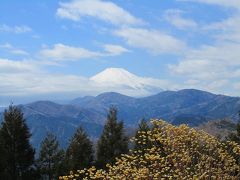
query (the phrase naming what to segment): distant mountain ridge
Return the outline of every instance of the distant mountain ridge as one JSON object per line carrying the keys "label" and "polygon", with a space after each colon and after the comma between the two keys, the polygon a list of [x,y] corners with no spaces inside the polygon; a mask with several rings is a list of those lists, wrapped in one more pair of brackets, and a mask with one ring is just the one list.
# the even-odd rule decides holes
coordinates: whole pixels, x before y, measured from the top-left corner
{"label": "distant mountain ridge", "polygon": [[97,96],[88,96],[74,99],[68,104],[59,104],[48,101],[40,101],[18,106],[23,110],[25,117],[33,135],[32,140],[31,140],[35,147],[38,148],[41,140],[48,131],[55,133],[64,147],[67,144],[69,139],[73,134],[77,127],[83,126],[92,139],[96,139],[100,134],[104,124],[109,107],[114,106],[118,108],[118,115],[119,119],[124,121],[125,126],[132,129],[136,127],[140,119],[161,118],[174,124],[179,124],[186,123],[192,126],[197,126],[210,120],[229,118],[233,120],[237,120],[237,113],[240,108],[240,98],[213,94],[208,92],[192,89],[184,89],[186,90],[174,91],[164,91],[152,96],[137,98],[128,96],[113,92],[103,93]]}
{"label": "distant mountain ridge", "polygon": [[164,91],[152,96],[145,97],[141,98],[135,98],[112,92],[108,93],[104,93],[97,96],[86,99],[81,98],[73,100],[72,103],[74,105],[94,110],[101,113],[106,112],[109,106],[116,106],[119,110],[119,117],[123,119],[126,124],[135,124],[142,118],[162,118],[170,122],[178,124],[177,119],[180,119],[180,117],[193,117],[193,122],[195,117],[208,120],[211,119],[226,118],[237,119],[237,112],[240,108],[240,97],[231,97],[222,95],[218,95],[203,91],[192,89],[184,89],[186,90],[174,91]]}

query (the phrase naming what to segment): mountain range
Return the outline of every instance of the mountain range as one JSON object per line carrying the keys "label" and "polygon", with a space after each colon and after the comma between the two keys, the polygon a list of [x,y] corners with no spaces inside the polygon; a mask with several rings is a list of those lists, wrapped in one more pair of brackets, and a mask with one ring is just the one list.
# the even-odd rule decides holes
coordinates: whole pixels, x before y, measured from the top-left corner
{"label": "mountain range", "polygon": [[69,139],[73,134],[77,127],[83,126],[92,139],[96,140],[99,136],[103,127],[109,107],[113,106],[117,107],[119,119],[123,121],[128,131],[132,131],[137,125],[140,119],[144,118],[148,120],[152,118],[160,118],[177,125],[184,123],[188,124],[191,126],[198,126],[211,120],[228,118],[237,121],[237,113],[240,108],[240,98],[213,94],[208,92],[192,89],[184,89],[186,90],[174,91],[163,91],[155,95],[140,98],[132,97],[113,92],[103,93],[97,96],[87,96],[74,99],[67,104],[59,104],[49,101],[39,101],[19,106],[22,110],[33,135],[31,140],[34,146],[38,149],[42,139],[48,131],[57,135],[63,147],[67,145]]}

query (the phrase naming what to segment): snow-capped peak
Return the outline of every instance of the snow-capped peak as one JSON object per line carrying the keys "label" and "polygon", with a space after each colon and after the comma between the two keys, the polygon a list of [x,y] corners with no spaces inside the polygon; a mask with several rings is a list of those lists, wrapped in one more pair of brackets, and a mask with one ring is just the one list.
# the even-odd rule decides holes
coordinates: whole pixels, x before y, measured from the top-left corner
{"label": "snow-capped peak", "polygon": [[90,78],[90,80],[94,81],[98,83],[111,83],[117,85],[115,84],[133,85],[132,83],[134,83],[135,84],[139,77],[131,73],[124,69],[120,68],[107,68],[105,70]]}
{"label": "snow-capped peak", "polygon": [[150,94],[153,90],[157,92],[158,92],[163,89],[161,89],[162,82],[156,79],[150,78],[141,77],[131,73],[124,69],[120,68],[108,68],[103,71],[90,78],[90,82],[91,81],[100,86],[103,86],[108,88],[109,89],[117,90],[118,92],[121,91],[132,91],[133,95],[134,93],[141,94]]}

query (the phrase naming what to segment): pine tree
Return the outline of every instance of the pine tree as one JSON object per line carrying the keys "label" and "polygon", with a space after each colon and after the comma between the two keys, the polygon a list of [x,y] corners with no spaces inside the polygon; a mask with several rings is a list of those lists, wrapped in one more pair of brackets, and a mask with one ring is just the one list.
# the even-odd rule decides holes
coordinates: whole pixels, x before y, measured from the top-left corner
{"label": "pine tree", "polygon": [[9,178],[8,179],[14,180],[31,179],[33,178],[33,174],[34,155],[35,151],[30,144],[29,140],[31,136],[28,126],[27,126],[23,117],[23,114],[19,108],[15,106],[10,105],[8,109],[4,113],[4,118],[2,124],[2,128],[0,132],[1,136],[3,140],[3,147],[5,151],[6,164],[5,168]]}
{"label": "pine tree", "polygon": [[106,123],[104,127],[103,132],[98,142],[97,149],[97,166],[103,168],[107,163],[111,164],[115,162],[115,158],[120,156],[120,155],[128,152],[128,140],[126,136],[124,135],[123,122],[118,122],[117,119],[117,109],[113,107],[111,107],[108,114]]}
{"label": "pine tree", "polygon": [[42,140],[39,156],[38,163],[38,167],[42,176],[43,177],[47,177],[48,180],[56,179],[61,175],[63,174],[60,174],[65,172],[61,172],[63,166],[64,160],[64,154],[65,156],[64,150],[61,149],[57,140],[56,136],[50,133],[48,133],[43,141]]}
{"label": "pine tree", "polygon": [[92,165],[93,161],[93,147],[92,143],[85,132],[82,127],[79,127],[76,132],[73,136],[71,140],[68,148],[66,152],[66,161],[68,169],[69,170],[77,170],[90,167]]}
{"label": "pine tree", "polygon": [[6,174],[5,168],[6,166],[6,151],[5,151],[3,142],[4,142],[2,137],[0,134],[0,177],[3,179],[7,179]]}
{"label": "pine tree", "polygon": [[147,132],[151,130],[149,126],[145,120],[146,119],[142,119],[139,124],[138,127],[138,128],[135,135],[135,139],[139,139],[137,140],[143,143],[141,143],[135,142],[134,146],[134,150],[141,150],[144,154],[144,149],[152,147],[151,146],[151,141],[148,140],[148,136]]}

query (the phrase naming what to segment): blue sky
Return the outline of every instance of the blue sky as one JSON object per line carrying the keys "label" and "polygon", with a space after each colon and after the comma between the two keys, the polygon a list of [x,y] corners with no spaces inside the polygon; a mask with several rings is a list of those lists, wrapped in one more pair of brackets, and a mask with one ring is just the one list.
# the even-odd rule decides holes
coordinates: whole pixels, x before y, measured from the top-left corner
{"label": "blue sky", "polygon": [[108,89],[105,83],[103,88],[95,85],[88,79],[107,68],[122,68],[139,77],[147,77],[157,80],[158,88],[175,90],[186,88],[195,88],[235,96],[240,96],[240,2],[236,0],[171,0],[165,1],[153,0],[149,1],[143,0],[117,0],[113,1],[101,0],[76,0],[72,1],[44,0],[25,1],[9,0],[2,0],[0,5],[0,100],[3,104],[10,99],[35,99],[42,98],[51,99],[53,94],[60,99],[66,99],[89,94],[97,94]]}

